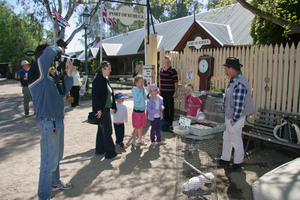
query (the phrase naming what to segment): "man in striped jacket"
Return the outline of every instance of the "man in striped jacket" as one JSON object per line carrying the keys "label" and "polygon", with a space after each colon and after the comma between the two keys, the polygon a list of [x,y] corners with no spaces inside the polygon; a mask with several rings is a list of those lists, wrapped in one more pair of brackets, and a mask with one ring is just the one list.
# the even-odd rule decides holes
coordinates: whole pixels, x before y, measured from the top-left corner
{"label": "man in striped jacket", "polygon": [[[164,111],[163,118],[168,122],[171,127],[173,125],[172,124],[174,116],[174,100],[178,95],[177,96],[178,84],[178,78],[176,69],[171,66],[171,59],[169,56],[165,56],[163,60],[164,66],[160,71],[160,81],[159,88],[160,94],[163,98],[165,108]],[[172,132],[172,127],[171,130]]]}

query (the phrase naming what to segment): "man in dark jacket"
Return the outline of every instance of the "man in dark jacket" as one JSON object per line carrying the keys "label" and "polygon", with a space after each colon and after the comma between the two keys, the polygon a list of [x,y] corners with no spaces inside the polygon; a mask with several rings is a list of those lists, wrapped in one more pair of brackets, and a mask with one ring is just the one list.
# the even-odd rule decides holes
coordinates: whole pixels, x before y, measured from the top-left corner
{"label": "man in dark jacket", "polygon": [[64,86],[57,80],[53,77],[49,75],[49,70],[55,58],[58,54],[63,53],[63,48],[55,46],[39,45],[36,49],[36,55],[37,61],[32,66],[28,74],[28,81],[30,90],[33,98],[33,102],[36,113],[36,119],[38,127],[41,133],[41,138],[40,142],[41,150],[41,158],[39,182],[38,192],[39,200],[50,199],[53,191],[62,190],[67,190],[73,187],[71,183],[63,183],[60,179],[60,161],[62,160],[64,147],[64,99],[66,95],[70,90],[73,84],[73,77],[71,76],[73,63],[69,61],[69,66],[67,70],[67,75],[63,77],[64,81]]}

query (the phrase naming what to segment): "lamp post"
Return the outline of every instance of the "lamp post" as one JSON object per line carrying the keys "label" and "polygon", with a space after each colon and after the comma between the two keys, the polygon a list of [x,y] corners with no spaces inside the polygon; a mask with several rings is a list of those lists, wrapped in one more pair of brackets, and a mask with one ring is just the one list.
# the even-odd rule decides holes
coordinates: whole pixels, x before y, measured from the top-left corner
{"label": "lamp post", "polygon": [[85,70],[87,76],[89,74],[88,71],[87,53],[87,28],[89,24],[91,15],[90,12],[89,13],[87,6],[84,11],[81,15],[83,23],[85,27],[84,26],[85,32],[85,36],[84,34],[85,40]]}

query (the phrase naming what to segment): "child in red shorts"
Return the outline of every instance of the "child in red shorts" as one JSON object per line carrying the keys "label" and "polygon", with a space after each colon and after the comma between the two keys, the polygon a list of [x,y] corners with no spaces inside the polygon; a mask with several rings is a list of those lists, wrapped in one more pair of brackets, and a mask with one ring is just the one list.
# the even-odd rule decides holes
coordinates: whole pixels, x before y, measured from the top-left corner
{"label": "child in red shorts", "polygon": [[[132,93],[134,104],[134,106],[132,116],[132,123],[134,130],[133,135],[132,146],[136,146],[140,144],[142,145],[146,145],[146,143],[142,138],[143,127],[147,126],[146,125],[146,114],[145,109],[146,111],[146,106],[147,94],[144,87],[144,79],[141,75],[137,75],[134,80],[136,86],[132,88]],[[138,136],[138,141],[137,138],[137,134]]]}

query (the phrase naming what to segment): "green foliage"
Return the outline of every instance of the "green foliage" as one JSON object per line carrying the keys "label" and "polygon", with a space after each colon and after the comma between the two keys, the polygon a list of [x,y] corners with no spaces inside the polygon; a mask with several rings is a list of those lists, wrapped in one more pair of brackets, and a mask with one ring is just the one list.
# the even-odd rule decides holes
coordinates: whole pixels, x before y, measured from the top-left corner
{"label": "green foliage", "polygon": [[97,71],[100,65],[100,61],[97,59],[96,59],[92,61],[91,66],[92,69],[95,73]]}
{"label": "green foliage", "polygon": [[215,85],[214,85],[212,81],[210,81],[210,91],[220,92],[225,93],[225,89],[223,88],[217,89]]}
{"label": "green foliage", "polygon": [[39,23],[33,14],[23,13],[16,15],[11,8],[6,2],[0,2],[0,27],[2,27],[0,34],[0,62],[11,62],[13,66],[19,66],[21,60],[26,59],[31,62],[33,58],[25,55],[24,53],[29,50],[35,50],[35,49],[39,42],[43,42],[43,36],[44,32],[43,25]]}
{"label": "green foliage", "polygon": [[[271,22],[261,17],[254,16],[256,17],[252,21],[250,33],[251,37],[253,37],[254,43],[259,45],[262,44],[272,44],[279,43],[294,42],[297,44],[300,40],[300,34],[295,34],[291,35],[290,32],[289,26],[284,26],[282,27]],[[253,6],[258,8],[267,13],[271,13],[276,18],[281,18],[287,20],[288,22],[299,23],[300,11],[300,5],[299,1],[281,0],[274,0],[270,1],[263,1],[259,3],[257,1],[253,1]]]}
{"label": "green foliage", "polygon": [[[248,2],[255,8],[262,12],[270,15],[271,17],[270,21],[258,16],[255,16],[252,22],[251,27],[250,34],[253,39],[255,44],[273,44],[278,43],[293,42],[298,43],[300,40],[300,33],[294,34],[296,33],[291,34],[290,24],[299,24],[300,6],[300,1],[296,0],[290,1],[292,0],[253,0]],[[235,0],[210,0],[209,2],[208,9],[222,7],[238,2]],[[274,23],[278,19],[282,19],[286,20],[289,24],[288,25],[280,26]]]}
{"label": "green foliage", "polygon": [[128,81],[133,83],[134,82],[134,78],[129,78],[127,79]]}
{"label": "green foliage", "polygon": [[208,10],[217,8],[222,7],[226,7],[224,6],[230,5],[236,3],[236,0],[209,0],[208,3],[207,8]]}

